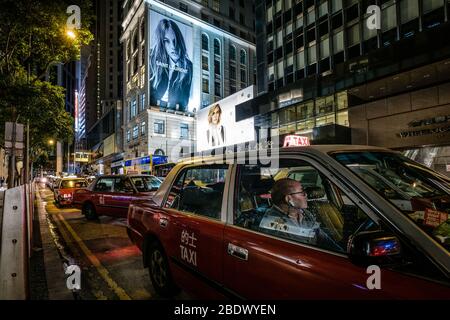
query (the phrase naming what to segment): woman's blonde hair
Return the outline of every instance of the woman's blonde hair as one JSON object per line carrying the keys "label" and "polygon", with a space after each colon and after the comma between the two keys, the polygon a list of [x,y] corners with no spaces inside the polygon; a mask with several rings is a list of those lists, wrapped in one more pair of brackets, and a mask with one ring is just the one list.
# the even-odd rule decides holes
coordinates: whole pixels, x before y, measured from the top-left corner
{"label": "woman's blonde hair", "polygon": [[212,116],[214,113],[214,111],[217,107],[219,110],[219,121],[217,122],[220,122],[221,118],[222,111],[220,105],[218,104],[216,104],[212,107],[211,108],[208,113],[208,121],[211,125],[212,121]]}

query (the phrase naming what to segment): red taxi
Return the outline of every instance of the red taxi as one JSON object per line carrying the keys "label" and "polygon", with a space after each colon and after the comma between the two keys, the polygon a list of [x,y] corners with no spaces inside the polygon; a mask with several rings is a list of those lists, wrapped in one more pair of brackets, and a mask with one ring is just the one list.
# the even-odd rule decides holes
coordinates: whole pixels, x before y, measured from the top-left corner
{"label": "red taxi", "polygon": [[53,186],[54,198],[57,206],[67,205],[71,205],[73,200],[73,193],[78,189],[87,187],[87,182],[84,178],[70,177],[65,177],[56,180]]}
{"label": "red taxi", "polygon": [[[308,147],[279,149],[278,156],[250,156],[250,161],[219,165],[221,157],[201,158],[179,163],[169,174],[151,200],[132,201],[128,213],[128,235],[142,251],[144,267],[149,267],[149,273],[155,290],[162,295],[171,296],[181,288],[198,298],[296,299],[450,299],[450,180],[443,176],[390,150],[364,146],[312,146]],[[267,222],[276,199],[272,198],[272,187],[284,177],[301,182],[303,188],[295,197],[306,197],[307,207],[312,223],[305,227],[289,228],[284,216]]]}
{"label": "red taxi", "polygon": [[129,204],[133,199],[147,199],[161,186],[161,181],[155,177],[150,175],[106,175],[97,177],[88,187],[75,192],[73,202],[74,206],[81,210],[87,219],[95,219],[100,215],[108,215],[118,217],[126,217]]}

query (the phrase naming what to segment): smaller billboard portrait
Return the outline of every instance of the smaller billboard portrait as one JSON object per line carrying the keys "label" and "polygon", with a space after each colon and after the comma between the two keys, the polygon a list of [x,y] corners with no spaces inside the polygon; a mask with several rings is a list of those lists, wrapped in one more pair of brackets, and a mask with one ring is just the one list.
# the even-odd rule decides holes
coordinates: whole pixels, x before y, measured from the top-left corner
{"label": "smaller billboard portrait", "polygon": [[250,86],[199,111],[197,121],[197,150],[198,152],[218,147],[232,145],[255,140],[254,120],[251,118],[236,122],[235,109],[237,105],[253,98],[254,94],[254,86]]}
{"label": "smaller billboard portrait", "polygon": [[150,11],[150,40],[149,63],[150,103],[156,106],[179,111],[191,111],[196,107],[191,99],[193,88],[192,90],[193,67],[192,59],[193,55],[193,31],[191,27],[174,20],[154,11]]}

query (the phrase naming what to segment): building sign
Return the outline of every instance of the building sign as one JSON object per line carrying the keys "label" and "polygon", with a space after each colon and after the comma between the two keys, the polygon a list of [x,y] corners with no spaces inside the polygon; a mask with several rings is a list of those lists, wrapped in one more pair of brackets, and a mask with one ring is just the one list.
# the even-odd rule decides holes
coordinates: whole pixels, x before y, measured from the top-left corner
{"label": "building sign", "polygon": [[399,133],[400,138],[404,138],[421,136],[428,135],[441,134],[450,132],[450,125],[447,125],[448,122],[450,122],[450,115],[445,116],[440,116],[419,120],[415,120],[408,123],[408,126],[414,128],[438,124],[446,124],[442,126],[434,128],[430,128],[417,130],[404,131]]}
{"label": "building sign", "polygon": [[199,72],[199,66],[193,66],[194,46],[193,28],[187,24],[180,22],[181,16],[176,19],[166,16],[150,9],[150,29],[149,72],[150,94],[150,104],[173,110],[183,111],[192,111],[200,105],[200,84],[193,84],[193,74]]}
{"label": "building sign", "polygon": [[197,151],[202,151],[219,147],[242,143],[255,140],[254,118],[250,118],[236,122],[235,106],[253,98],[254,94],[254,86],[250,86],[199,111],[197,119]]}
{"label": "building sign", "polygon": [[310,144],[309,138],[304,136],[294,135],[287,135],[284,139],[283,147],[287,147],[304,146],[309,146]]}
{"label": "building sign", "polygon": [[89,161],[89,153],[85,152],[75,152],[74,161],[77,162],[88,163]]}

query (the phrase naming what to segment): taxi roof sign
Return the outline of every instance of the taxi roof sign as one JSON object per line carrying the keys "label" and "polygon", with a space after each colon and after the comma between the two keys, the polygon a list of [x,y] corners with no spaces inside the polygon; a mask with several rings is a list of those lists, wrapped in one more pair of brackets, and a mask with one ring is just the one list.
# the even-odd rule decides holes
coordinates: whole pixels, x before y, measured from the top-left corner
{"label": "taxi roof sign", "polygon": [[305,146],[309,146],[310,144],[309,138],[304,136],[294,135],[287,135],[284,139],[283,147],[290,147]]}

